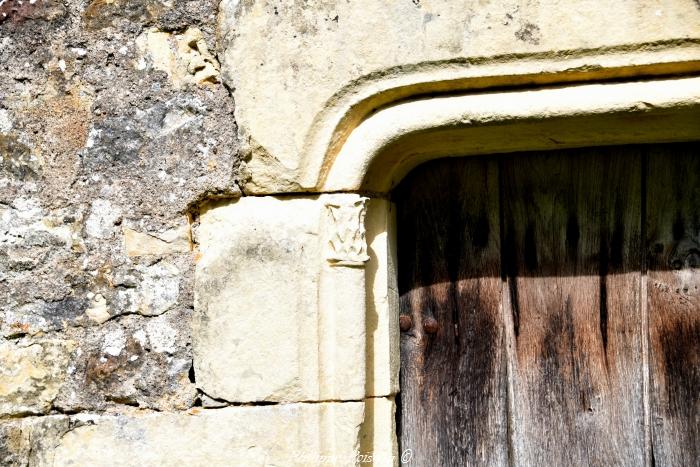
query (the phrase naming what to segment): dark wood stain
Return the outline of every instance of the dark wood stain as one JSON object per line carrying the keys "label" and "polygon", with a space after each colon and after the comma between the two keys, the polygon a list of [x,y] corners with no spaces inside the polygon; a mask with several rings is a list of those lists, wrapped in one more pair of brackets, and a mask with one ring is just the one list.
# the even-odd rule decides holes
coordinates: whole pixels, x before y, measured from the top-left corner
{"label": "dark wood stain", "polygon": [[531,272],[537,270],[538,266],[537,245],[535,237],[535,233],[534,226],[530,224],[527,228],[525,232],[524,243],[524,262],[528,272]]}
{"label": "dark wood stain", "polygon": [[[518,264],[516,273],[507,279],[517,286],[518,299],[511,297],[510,306],[518,306],[520,324],[512,368],[515,418],[514,435],[516,441],[513,455],[516,465],[638,465],[644,462],[642,367],[640,358],[642,333],[639,296],[640,278],[640,192],[641,174],[638,153],[622,148],[596,148],[592,149],[509,156],[503,160],[504,222],[505,238],[515,238],[514,256],[510,259]],[[537,249],[537,263],[531,260],[533,244]]]}
{"label": "dark wood stain", "polygon": [[[517,285],[517,281],[514,280],[517,274],[517,264],[515,260],[516,256],[515,240],[512,234],[506,236],[502,235],[501,270],[501,280],[507,284],[509,296],[511,316],[514,335],[517,340],[519,333],[519,328],[520,320],[518,292]],[[499,208],[501,215],[501,226],[503,223],[502,215],[503,211],[502,206]],[[501,194],[501,201],[503,197]]]}
{"label": "dark wood stain", "polygon": [[[401,449],[413,449],[415,466],[507,465],[512,466],[700,465],[700,145],[690,143],[584,149],[438,161],[417,168],[397,187],[400,313],[410,316],[413,326],[401,336],[401,389],[397,420]],[[427,334],[422,323],[428,316],[437,320],[437,332]],[[644,364],[649,364],[649,397],[645,396]],[[651,445],[645,426],[645,412],[650,413]]]}
{"label": "dark wood stain", "polygon": [[681,212],[677,212],[675,220],[673,224],[673,240],[677,242],[683,239],[685,232],[684,220]]}
{"label": "dark wood stain", "polygon": [[601,229],[599,241],[600,241],[599,266],[599,327],[606,359],[607,363],[608,337],[608,305],[607,278],[609,271],[610,258],[607,240],[607,232],[603,229]]}
{"label": "dark wood stain", "polygon": [[[503,327],[500,312],[500,234],[499,229],[497,167],[495,162],[478,159],[461,161],[439,161],[426,166],[425,171],[409,176],[397,190],[400,230],[399,243],[402,265],[399,269],[400,313],[411,315],[414,323],[413,331],[402,333],[401,346],[403,362],[401,372],[401,449],[412,449],[414,454],[412,465],[506,465],[507,458],[506,374]],[[438,321],[436,334],[426,334],[421,324],[429,315]]]}
{"label": "dark wood stain", "polygon": [[700,144],[680,144],[655,149],[649,154],[648,171],[647,222],[649,261],[649,323],[652,433],[654,460],[659,465],[679,466],[700,465],[700,289],[700,271],[695,260],[700,243],[700,225],[697,220],[700,209]]}
{"label": "dark wood stain", "polygon": [[575,261],[576,259],[579,246],[580,234],[578,220],[575,214],[569,216],[566,227],[566,241],[567,259],[570,261]]}
{"label": "dark wood stain", "polygon": [[519,297],[518,290],[517,281],[513,280],[508,280],[508,288],[510,297],[511,309],[511,313],[513,322],[513,326],[514,336],[516,339],[519,337],[520,325],[520,312]]}

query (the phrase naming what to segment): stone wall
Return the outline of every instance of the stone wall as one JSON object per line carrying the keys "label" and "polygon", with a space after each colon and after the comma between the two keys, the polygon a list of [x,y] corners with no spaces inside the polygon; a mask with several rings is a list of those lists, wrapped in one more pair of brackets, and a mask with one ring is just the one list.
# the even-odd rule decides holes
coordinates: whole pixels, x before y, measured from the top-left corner
{"label": "stone wall", "polygon": [[200,200],[214,196],[236,197],[240,193],[238,148],[231,95],[219,76],[215,28],[218,3],[214,0],[90,0],[1,0],[0,11],[0,335],[0,465],[50,465],[53,449],[65,434],[102,417],[130,412],[145,416],[186,411],[201,404],[192,367],[191,328],[195,253],[191,233]]}
{"label": "stone wall", "polygon": [[357,0],[0,0],[0,465],[205,465],[394,465],[411,457],[398,452],[394,417],[399,365],[395,240],[391,188],[416,164],[436,157],[604,144],[699,139],[700,7],[697,0],[609,1]]}

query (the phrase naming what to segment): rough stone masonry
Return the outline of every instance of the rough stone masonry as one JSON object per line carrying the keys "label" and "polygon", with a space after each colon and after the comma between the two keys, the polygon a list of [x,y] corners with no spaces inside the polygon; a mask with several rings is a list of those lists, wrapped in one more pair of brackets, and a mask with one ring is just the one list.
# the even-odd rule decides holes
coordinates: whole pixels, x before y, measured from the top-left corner
{"label": "rough stone masonry", "polygon": [[197,203],[204,198],[239,196],[239,168],[232,98],[219,77],[215,28],[218,2],[211,0],[0,0],[0,335],[0,465],[41,465],[59,437],[87,422],[79,414],[184,411],[202,403],[195,387],[191,351],[192,279],[195,254],[191,231],[197,220]]}

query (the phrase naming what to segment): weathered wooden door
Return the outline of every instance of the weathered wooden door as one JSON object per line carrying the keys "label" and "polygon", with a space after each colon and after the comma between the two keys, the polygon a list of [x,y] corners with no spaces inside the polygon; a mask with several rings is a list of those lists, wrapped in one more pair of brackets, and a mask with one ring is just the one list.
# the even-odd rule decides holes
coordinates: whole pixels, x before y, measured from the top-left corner
{"label": "weathered wooden door", "polygon": [[398,240],[401,323],[401,388],[398,417],[401,451],[410,450],[411,466],[513,465],[518,466],[700,465],[700,143],[598,148],[445,160],[429,163],[412,172],[394,192],[398,208]]}

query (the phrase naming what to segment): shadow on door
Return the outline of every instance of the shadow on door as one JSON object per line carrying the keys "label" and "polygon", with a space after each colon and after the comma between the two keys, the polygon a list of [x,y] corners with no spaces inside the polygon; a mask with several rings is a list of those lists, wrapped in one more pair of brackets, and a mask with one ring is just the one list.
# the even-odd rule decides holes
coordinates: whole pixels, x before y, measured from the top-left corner
{"label": "shadow on door", "polygon": [[412,172],[392,194],[398,208],[398,259],[401,320],[401,390],[398,416],[401,450],[412,449],[412,466],[507,465],[700,465],[700,143],[594,148],[441,160],[423,165]]}

